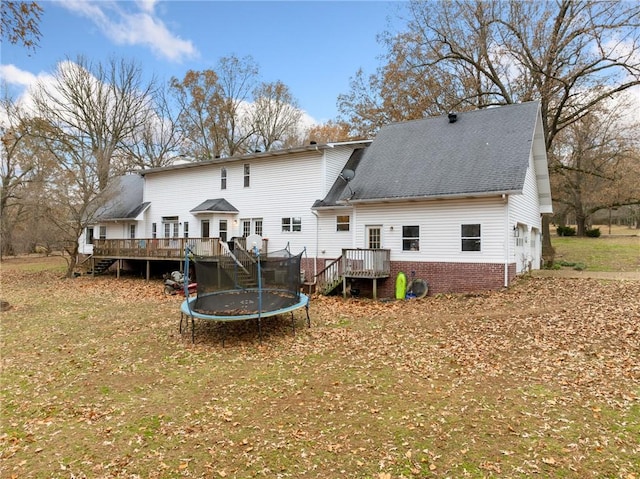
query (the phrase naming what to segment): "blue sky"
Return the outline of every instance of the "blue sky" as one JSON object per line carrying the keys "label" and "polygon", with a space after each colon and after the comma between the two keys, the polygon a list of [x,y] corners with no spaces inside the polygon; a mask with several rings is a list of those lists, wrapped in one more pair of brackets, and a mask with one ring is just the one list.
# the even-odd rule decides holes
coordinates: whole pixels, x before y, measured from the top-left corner
{"label": "blue sky", "polygon": [[336,103],[339,94],[348,92],[350,79],[360,67],[367,73],[373,73],[380,62],[379,57],[385,50],[375,37],[386,30],[395,31],[401,23],[399,18],[404,2],[366,1],[160,1],[153,0],[121,1],[102,0],[97,1],[66,0],[62,1],[39,1],[44,10],[40,26],[42,36],[39,49],[31,53],[22,47],[2,44],[0,75],[11,93],[17,95],[35,79],[52,73],[59,61],[83,55],[94,62],[107,62],[111,57],[137,60],[148,78],[154,75],[160,80],[167,81],[172,77],[182,78],[187,70],[201,70],[213,68],[221,57],[232,55],[240,57],[251,55],[259,65],[261,80],[270,82],[279,80],[288,85],[301,108],[317,122],[333,119],[338,115]]}

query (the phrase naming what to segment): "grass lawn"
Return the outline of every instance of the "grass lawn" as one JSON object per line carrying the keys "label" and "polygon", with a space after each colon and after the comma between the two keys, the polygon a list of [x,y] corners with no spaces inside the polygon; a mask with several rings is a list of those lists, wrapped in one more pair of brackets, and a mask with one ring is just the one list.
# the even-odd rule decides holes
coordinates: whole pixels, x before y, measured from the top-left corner
{"label": "grass lawn", "polygon": [[[556,251],[555,263],[559,266],[563,264],[576,265],[591,271],[607,271],[640,272],[640,234],[637,230],[619,226],[613,226],[611,235],[605,234],[609,231],[607,226],[601,227],[602,236],[597,238],[581,237],[559,237],[554,234],[552,238],[552,244]],[[570,268],[574,266],[565,266]]]}
{"label": "grass lawn", "polygon": [[640,479],[640,281],[603,281],[587,279],[522,278],[509,290],[473,295],[442,295],[411,301],[381,302],[313,296],[311,304],[312,328],[304,327],[304,311],[297,311],[295,335],[289,317],[265,319],[261,344],[254,323],[230,326],[224,348],[218,328],[198,322],[195,344],[178,332],[180,298],[162,295],[162,282],[110,277],[59,279],[64,266],[56,258],[3,261],[1,299],[11,304],[11,310],[0,313],[2,364],[0,444],[0,477],[7,478],[261,478],[511,478],[546,477]]}

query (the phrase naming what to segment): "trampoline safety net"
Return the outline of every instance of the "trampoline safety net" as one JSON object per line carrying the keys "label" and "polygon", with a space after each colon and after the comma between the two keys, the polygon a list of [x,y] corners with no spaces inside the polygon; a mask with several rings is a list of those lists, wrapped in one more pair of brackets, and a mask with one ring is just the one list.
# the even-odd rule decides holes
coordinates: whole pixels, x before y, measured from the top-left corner
{"label": "trampoline safety net", "polygon": [[267,253],[267,255],[253,254],[243,251],[217,256],[200,257],[195,255],[192,260],[195,265],[195,280],[197,284],[197,296],[193,304],[193,310],[202,314],[216,316],[236,316],[254,314],[260,314],[293,306],[300,301],[300,268],[302,253],[293,256],[287,249]]}

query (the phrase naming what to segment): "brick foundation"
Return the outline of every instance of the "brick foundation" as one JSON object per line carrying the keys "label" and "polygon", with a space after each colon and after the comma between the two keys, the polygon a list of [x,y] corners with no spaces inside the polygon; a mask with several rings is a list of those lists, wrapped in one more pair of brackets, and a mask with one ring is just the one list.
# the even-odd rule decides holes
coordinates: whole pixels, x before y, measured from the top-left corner
{"label": "brick foundation", "polygon": [[[500,289],[504,287],[504,264],[450,263],[396,262],[391,262],[391,274],[389,278],[378,280],[378,298],[395,298],[395,281],[398,273],[402,270],[407,276],[407,282],[411,281],[411,272],[415,271],[415,277],[426,281],[429,288],[429,295],[444,293],[466,293]],[[372,297],[372,280],[356,280],[352,285],[360,290],[360,296],[367,297]],[[509,284],[514,280],[516,273],[515,264],[509,264]]]}

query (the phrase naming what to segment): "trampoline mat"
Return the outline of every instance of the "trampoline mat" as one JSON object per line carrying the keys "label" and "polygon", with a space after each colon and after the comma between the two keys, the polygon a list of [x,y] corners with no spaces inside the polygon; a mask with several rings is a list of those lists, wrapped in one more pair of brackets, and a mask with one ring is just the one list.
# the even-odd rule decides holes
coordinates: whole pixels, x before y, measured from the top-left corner
{"label": "trampoline mat", "polygon": [[193,310],[199,314],[215,316],[239,316],[257,314],[263,312],[274,311],[290,307],[298,303],[300,299],[296,293],[284,290],[262,290],[261,307],[259,293],[257,289],[225,291],[198,296],[194,303]]}

